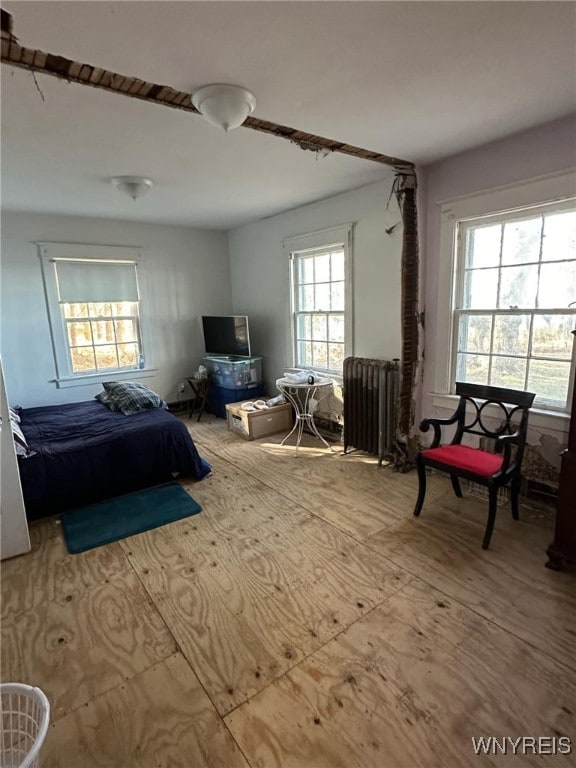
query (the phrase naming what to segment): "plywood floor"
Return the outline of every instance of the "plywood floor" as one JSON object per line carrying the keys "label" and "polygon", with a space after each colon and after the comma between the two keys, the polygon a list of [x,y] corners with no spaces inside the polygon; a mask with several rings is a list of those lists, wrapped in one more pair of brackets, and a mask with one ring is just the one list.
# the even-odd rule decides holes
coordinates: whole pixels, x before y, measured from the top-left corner
{"label": "plywood floor", "polygon": [[204,768],[447,768],[474,765],[573,766],[575,754],[543,758],[507,755],[474,757],[471,737],[569,736],[576,753],[576,572],[557,573],[544,569],[545,550],[551,538],[550,521],[526,510],[521,522],[512,522],[507,508],[500,509],[490,552],[480,550],[486,503],[472,496],[456,500],[446,479],[433,475],[421,519],[412,518],[417,478],[378,468],[371,457],[318,450],[312,440],[298,454],[275,438],[249,443],[226,431],[225,422],[204,417],[201,424],[186,421],[201,451],[214,466],[214,477],[184,485],[203,506],[202,514],[77,556],[67,555],[59,525],[52,519],[32,527],[33,553],[2,563],[2,679],[38,684],[51,699],[53,718],[43,752],[43,768]]}

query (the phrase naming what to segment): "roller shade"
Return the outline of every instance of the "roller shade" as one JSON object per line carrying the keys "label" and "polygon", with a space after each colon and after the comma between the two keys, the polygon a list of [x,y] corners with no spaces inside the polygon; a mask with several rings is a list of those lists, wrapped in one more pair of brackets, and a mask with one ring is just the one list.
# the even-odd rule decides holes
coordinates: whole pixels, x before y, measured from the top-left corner
{"label": "roller shade", "polygon": [[139,301],[136,267],[135,262],[123,262],[88,260],[58,260],[54,262],[57,282],[59,299],[60,303]]}

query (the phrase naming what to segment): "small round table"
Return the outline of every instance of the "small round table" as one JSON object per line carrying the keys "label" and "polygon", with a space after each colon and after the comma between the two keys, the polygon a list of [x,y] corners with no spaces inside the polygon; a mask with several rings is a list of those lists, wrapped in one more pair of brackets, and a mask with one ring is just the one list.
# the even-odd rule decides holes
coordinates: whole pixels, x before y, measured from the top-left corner
{"label": "small round table", "polygon": [[[295,383],[285,378],[281,378],[276,381],[276,387],[293,406],[295,414],[295,422],[292,429],[281,442],[282,446],[296,430],[297,436],[295,448],[297,454],[302,438],[304,426],[308,426],[314,436],[321,440],[331,452],[331,447],[328,443],[320,434],[315,424],[312,407],[321,399],[327,388],[333,385],[332,379],[315,377],[313,383],[306,382]],[[320,393],[317,399],[316,394]]]}

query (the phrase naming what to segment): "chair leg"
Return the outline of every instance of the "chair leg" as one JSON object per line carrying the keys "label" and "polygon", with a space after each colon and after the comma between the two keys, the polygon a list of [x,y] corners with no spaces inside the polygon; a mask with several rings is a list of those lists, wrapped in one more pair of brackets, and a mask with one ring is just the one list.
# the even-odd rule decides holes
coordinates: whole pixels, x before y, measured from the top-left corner
{"label": "chair leg", "polygon": [[452,486],[456,496],[459,498],[462,498],[462,493],[460,485],[458,476],[454,475],[449,476],[451,477]]}
{"label": "chair leg", "polygon": [[512,517],[515,521],[519,519],[519,507],[518,502],[520,487],[520,479],[515,477],[511,484],[511,505]]}
{"label": "chair leg", "polygon": [[419,516],[424,502],[426,491],[426,471],[424,462],[420,454],[416,458],[416,465],[419,483],[419,488],[418,495],[414,511],[414,516]]}
{"label": "chair leg", "polygon": [[497,487],[489,487],[489,506],[488,519],[483,540],[482,547],[484,549],[488,549],[490,542],[495,522],[497,507]]}

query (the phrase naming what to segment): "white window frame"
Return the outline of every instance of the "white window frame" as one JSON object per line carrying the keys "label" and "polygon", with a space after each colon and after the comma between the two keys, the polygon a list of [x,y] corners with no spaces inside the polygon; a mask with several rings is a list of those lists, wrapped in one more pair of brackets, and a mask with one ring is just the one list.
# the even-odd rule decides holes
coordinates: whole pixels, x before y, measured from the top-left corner
{"label": "white window frame", "polygon": [[[345,325],[344,344],[344,358],[353,354],[353,305],[352,266],[353,222],[341,226],[329,228],[306,234],[288,238],[283,241],[283,249],[289,264],[289,288],[290,298],[289,303],[288,336],[289,359],[288,366],[297,370],[303,368],[297,364],[295,315],[296,305],[295,295],[296,285],[294,270],[295,255],[318,250],[335,246],[342,246],[344,253],[344,321]],[[343,372],[330,369],[317,368],[318,372],[326,373],[337,379],[341,378]]]}
{"label": "white window frame", "polygon": [[142,273],[144,257],[140,248],[136,247],[46,242],[37,242],[38,254],[40,258],[53,348],[56,373],[54,382],[58,388],[64,388],[125,379],[128,373],[131,378],[150,377],[157,369],[151,366],[152,353],[149,327],[143,311],[139,313],[140,346],[146,362],[145,368],[115,369],[85,374],[72,372],[66,329],[59,300],[56,272],[53,262],[58,259],[82,259],[100,261],[134,261],[137,267],[140,310],[147,305],[145,282]]}
{"label": "white window frame", "polygon": [[[460,223],[491,215],[508,213],[513,214],[521,209],[539,208],[547,204],[556,202],[562,204],[566,201],[576,199],[576,173],[572,170],[530,180],[521,184],[509,185],[480,193],[440,202],[440,245],[438,279],[436,342],[434,366],[433,403],[435,407],[451,409],[456,401],[454,376],[455,346],[454,309],[456,305],[458,275],[456,265],[459,227]],[[567,411],[538,408],[532,409],[537,418],[531,417],[531,426],[550,426],[557,428],[558,419],[566,421],[569,417]],[[573,363],[568,402],[572,391],[575,367]]]}
{"label": "white window frame", "polygon": [[[528,307],[512,308],[500,307],[475,309],[464,307],[466,243],[466,233],[471,228],[508,223],[532,217],[540,217],[565,211],[575,211],[574,199],[561,202],[554,202],[539,206],[532,206],[512,212],[500,213],[482,217],[458,221],[455,293],[455,301],[453,309],[452,368],[451,381],[456,381],[457,375],[458,340],[460,322],[464,316],[472,317],[476,315],[491,316],[518,315],[536,317],[544,315],[572,315],[576,322],[576,309],[568,307]],[[539,408],[555,411],[567,412],[571,398],[571,386],[574,374],[574,351],[572,350],[568,393],[567,394],[568,402],[561,406],[547,402],[537,396],[535,402]],[[525,386],[519,389],[528,388],[528,380],[530,361],[538,359],[532,355],[532,335],[533,319],[530,323],[528,348],[525,355],[509,355],[527,361],[525,376]],[[487,355],[490,369],[495,359],[502,355],[492,352],[492,342],[490,346],[491,351]],[[502,269],[506,270],[508,265],[499,263],[496,267],[499,271],[499,280],[501,279]],[[534,264],[538,265],[555,262],[542,262],[538,259]],[[576,293],[572,299],[576,301]]]}

